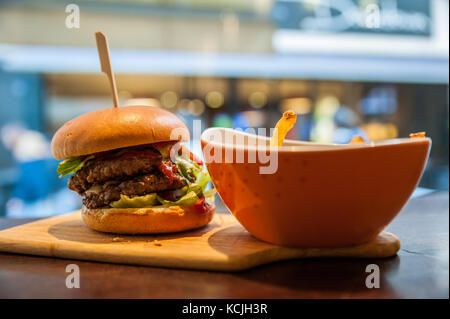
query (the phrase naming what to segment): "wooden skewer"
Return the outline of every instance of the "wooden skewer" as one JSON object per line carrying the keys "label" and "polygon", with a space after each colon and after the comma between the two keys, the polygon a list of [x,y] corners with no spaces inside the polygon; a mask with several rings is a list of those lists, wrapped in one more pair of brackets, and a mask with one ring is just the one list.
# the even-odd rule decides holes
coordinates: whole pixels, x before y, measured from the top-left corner
{"label": "wooden skewer", "polygon": [[99,31],[95,33],[96,41],[101,67],[101,71],[105,73],[108,76],[111,88],[114,107],[118,107],[119,106],[117,89],[114,74],[111,65],[110,60],[109,49],[107,39],[105,35]]}

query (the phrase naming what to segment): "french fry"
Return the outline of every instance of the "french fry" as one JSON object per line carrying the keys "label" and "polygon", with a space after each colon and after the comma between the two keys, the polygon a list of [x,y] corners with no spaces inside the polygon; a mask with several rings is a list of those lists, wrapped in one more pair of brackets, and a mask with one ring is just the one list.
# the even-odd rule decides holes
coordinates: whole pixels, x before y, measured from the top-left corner
{"label": "french fry", "polygon": [[296,122],[297,114],[291,111],[286,111],[276,125],[273,135],[271,138],[270,142],[270,146],[278,146],[278,147],[282,146],[284,140],[286,135]]}
{"label": "french fry", "polygon": [[349,143],[350,144],[354,144],[365,143],[364,139],[360,136],[357,136],[353,137]]}
{"label": "french fry", "polygon": [[409,134],[409,137],[412,138],[422,138],[426,137],[426,132],[416,132],[418,133],[413,133]]}

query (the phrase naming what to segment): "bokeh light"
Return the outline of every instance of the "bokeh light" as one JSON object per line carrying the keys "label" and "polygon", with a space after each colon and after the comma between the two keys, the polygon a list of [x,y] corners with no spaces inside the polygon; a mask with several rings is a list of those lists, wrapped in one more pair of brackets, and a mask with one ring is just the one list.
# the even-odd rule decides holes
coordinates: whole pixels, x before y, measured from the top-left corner
{"label": "bokeh light", "polygon": [[375,141],[380,140],[390,139],[398,137],[398,129],[396,125],[391,123],[370,122],[363,125],[362,126],[362,127],[367,134],[371,140]]}
{"label": "bokeh light", "polygon": [[171,91],[167,91],[163,93],[160,98],[162,106],[166,108],[173,108],[177,105],[178,101],[178,96],[175,92]]}
{"label": "bokeh light", "polygon": [[181,113],[182,114],[188,114],[188,105],[190,102],[190,100],[188,99],[181,99],[177,105],[177,111]]}
{"label": "bokeh light", "polygon": [[219,108],[224,104],[224,97],[222,93],[218,91],[210,91],[212,92],[208,92],[205,98],[206,103],[209,107],[214,109]]}
{"label": "bokeh light", "polygon": [[154,98],[133,98],[126,101],[125,106],[141,105],[146,106],[160,107],[161,105],[159,100]]}
{"label": "bokeh light", "polygon": [[205,108],[204,102],[198,99],[193,99],[195,100],[191,100],[187,105],[187,109],[190,114],[197,116],[201,115],[204,112]]}
{"label": "bokeh light", "polygon": [[265,106],[267,102],[267,98],[266,94],[262,92],[257,91],[252,93],[251,93],[248,99],[249,104],[254,108],[261,108]]}
{"label": "bokeh light", "polygon": [[233,117],[233,128],[239,128],[243,130],[248,129],[246,128],[250,127],[249,119],[246,113],[242,112],[238,112],[240,113],[236,113]]}
{"label": "bokeh light", "polygon": [[265,113],[263,111],[259,111],[255,110],[256,111],[248,111],[242,112],[245,116],[247,118],[248,124],[251,127],[263,127],[266,119]]}
{"label": "bokeh light", "polygon": [[283,112],[290,110],[298,114],[307,114],[311,112],[312,108],[312,103],[310,99],[308,98],[302,97],[298,97],[300,98],[288,98],[281,101],[280,106],[280,111]]}
{"label": "bokeh light", "polygon": [[214,127],[219,127],[232,128],[233,124],[233,122],[231,116],[227,114],[221,113],[222,114],[218,114],[213,118],[212,125]]}

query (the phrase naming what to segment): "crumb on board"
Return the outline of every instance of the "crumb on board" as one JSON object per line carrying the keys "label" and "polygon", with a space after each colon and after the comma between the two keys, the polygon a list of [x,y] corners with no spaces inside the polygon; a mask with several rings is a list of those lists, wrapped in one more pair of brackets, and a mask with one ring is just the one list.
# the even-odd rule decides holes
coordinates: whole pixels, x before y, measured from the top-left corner
{"label": "crumb on board", "polygon": [[116,242],[129,242],[129,240],[125,240],[124,238],[120,237],[115,237],[111,239],[113,240],[111,241]]}
{"label": "crumb on board", "polygon": [[152,241],[153,245],[158,246],[162,246],[162,243],[161,242],[157,240],[154,240]]}

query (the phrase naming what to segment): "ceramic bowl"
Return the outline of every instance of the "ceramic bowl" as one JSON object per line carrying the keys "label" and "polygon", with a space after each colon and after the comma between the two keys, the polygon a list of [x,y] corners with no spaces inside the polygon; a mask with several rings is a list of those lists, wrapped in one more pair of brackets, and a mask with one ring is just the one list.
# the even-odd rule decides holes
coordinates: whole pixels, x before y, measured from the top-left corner
{"label": "ceramic bowl", "polygon": [[[388,225],[399,212],[409,198],[419,182],[428,158],[431,142],[430,138],[402,138],[367,144],[321,144],[288,140],[279,148],[266,148],[270,151],[271,161],[262,155],[258,157],[258,145],[268,145],[268,138],[223,128],[211,128],[203,132],[201,141],[204,158],[213,183],[224,203],[236,218],[252,235],[261,240],[280,245],[303,247],[335,247],[359,244],[371,240]],[[276,171],[272,170],[276,163]],[[265,166],[265,174],[261,171]]]}

